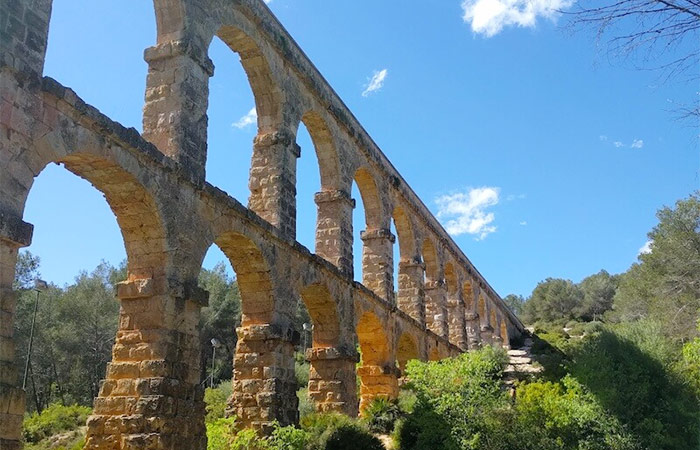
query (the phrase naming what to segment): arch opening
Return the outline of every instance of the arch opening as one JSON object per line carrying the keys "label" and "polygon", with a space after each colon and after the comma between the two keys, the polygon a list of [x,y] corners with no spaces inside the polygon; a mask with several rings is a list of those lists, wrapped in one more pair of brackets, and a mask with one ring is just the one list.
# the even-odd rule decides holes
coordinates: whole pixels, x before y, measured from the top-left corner
{"label": "arch opening", "polygon": [[361,364],[358,370],[360,381],[360,411],[364,411],[374,398],[380,397],[392,399],[398,397],[398,380],[394,361],[390,355],[389,341],[381,321],[374,313],[367,311],[362,314],[356,328],[361,354]]}
{"label": "arch opening", "polygon": [[[12,353],[2,353],[2,361],[15,368],[19,383],[27,383],[27,407],[39,411],[51,403],[69,401],[89,406],[101,392],[101,381],[110,377],[106,369],[118,345],[117,330],[133,329],[138,320],[131,307],[132,301],[125,298],[117,299],[119,284],[125,281],[163,279],[165,274],[165,232],[156,202],[146,188],[130,173],[110,158],[120,152],[117,147],[106,157],[104,150],[79,139],[69,139],[67,130],[63,137],[71,144],[68,155],[58,157],[56,150],[44,141],[37,142],[35,147],[23,153],[20,157],[33,157],[41,173],[5,172],[0,188],[8,203],[16,204],[24,219],[36,226],[33,241],[27,250],[20,253],[3,243],[0,265],[7,268],[14,267],[14,271],[2,271],[0,296],[11,296],[10,289],[17,289],[17,294],[9,297],[10,312],[3,311],[3,320],[17,331],[9,337]],[[38,312],[31,355],[27,342],[35,304]],[[21,192],[7,189],[7,183],[28,187]],[[34,285],[34,279],[42,276],[49,286]],[[29,252],[44,260],[43,266]],[[88,268],[82,264],[91,259]],[[86,139],[89,132],[79,136]]]}
{"label": "arch opening", "polygon": [[408,361],[421,358],[418,350],[418,346],[414,338],[410,335],[403,332],[399,339],[397,347],[397,365],[400,371],[402,377],[405,376],[405,372]]}

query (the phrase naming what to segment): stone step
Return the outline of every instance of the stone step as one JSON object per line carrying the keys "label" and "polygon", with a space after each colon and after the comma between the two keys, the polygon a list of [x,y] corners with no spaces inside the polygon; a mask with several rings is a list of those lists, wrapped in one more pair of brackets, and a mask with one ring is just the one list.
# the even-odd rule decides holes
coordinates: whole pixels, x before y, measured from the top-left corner
{"label": "stone step", "polygon": [[509,363],[514,365],[518,365],[531,364],[532,362],[532,358],[528,356],[524,356],[520,357],[510,357],[509,359]]}
{"label": "stone step", "polygon": [[528,356],[529,354],[530,353],[525,350],[521,349],[513,349],[511,350],[510,350],[506,353],[510,356]]}

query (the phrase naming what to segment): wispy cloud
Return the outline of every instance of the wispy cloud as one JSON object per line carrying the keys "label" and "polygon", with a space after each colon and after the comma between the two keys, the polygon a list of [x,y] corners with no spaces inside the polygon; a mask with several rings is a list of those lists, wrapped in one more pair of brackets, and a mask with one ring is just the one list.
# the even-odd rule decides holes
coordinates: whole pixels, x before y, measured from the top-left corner
{"label": "wispy cloud", "polygon": [[624,148],[641,149],[644,145],[644,140],[636,138],[632,140],[632,143],[628,145],[621,141],[617,140],[610,140],[607,135],[600,135],[599,138],[602,142],[609,143],[616,148]]}
{"label": "wispy cloud", "polygon": [[522,221],[518,223],[520,224],[518,225],[525,226],[529,223],[526,221]]}
{"label": "wispy cloud", "polygon": [[653,241],[649,240],[638,250],[638,256],[642,255],[643,254],[648,254],[652,252],[652,248],[651,247],[653,243]]}
{"label": "wispy cloud", "polygon": [[388,73],[388,69],[383,69],[379,71],[375,71],[373,75],[366,86],[365,90],[361,93],[364,98],[368,96],[372,93],[380,90],[383,86]]}
{"label": "wispy cloud", "polygon": [[494,187],[481,187],[479,188],[471,188],[466,192],[459,192],[452,194],[440,196],[435,199],[438,209],[437,217],[442,220],[447,232],[455,236],[466,234],[475,235],[477,240],[482,240],[488,235],[496,231],[497,227],[493,224],[495,217],[494,212],[487,212],[487,209],[498,204],[500,188]]}
{"label": "wispy cloud", "polygon": [[232,126],[236,128],[241,129],[245,128],[257,122],[257,112],[254,106],[248,113],[232,124]]}
{"label": "wispy cloud", "polygon": [[462,0],[463,21],[470,24],[473,32],[490,37],[495,35],[502,31],[504,27],[509,26],[527,27],[531,28],[535,27],[538,17],[542,17],[554,21],[559,11],[572,5],[574,0]]}

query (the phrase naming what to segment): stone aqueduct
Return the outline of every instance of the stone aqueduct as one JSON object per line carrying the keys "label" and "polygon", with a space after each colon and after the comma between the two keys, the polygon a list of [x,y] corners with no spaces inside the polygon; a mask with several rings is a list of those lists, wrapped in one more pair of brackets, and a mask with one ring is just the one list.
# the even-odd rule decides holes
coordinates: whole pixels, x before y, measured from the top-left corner
{"label": "stone aqueduct", "polygon": [[[117,219],[128,255],[128,280],[118,286],[121,313],[112,359],[88,424],[87,448],[142,449],[205,449],[204,406],[198,368],[199,355],[198,322],[201,308],[207,304],[207,293],[196,286],[204,254],[213,243],[221,248],[235,268],[242,298],[242,319],[234,364],[234,391],[229,408],[248,426],[263,428],[272,421],[291,424],[298,418],[293,352],[296,337],[291,324],[299,297],[305,302],[315,327],[307,356],[312,366],[308,390],[318,409],[354,414],[375,396],[396,396],[401,372],[408,359],[435,360],[488,343],[507,345],[525,329],[421,202],[283,27],[261,0],[155,0],[157,44],[145,51],[148,70],[142,134],[115,123],[53,79],[42,76],[52,0],[2,0],[0,10],[0,449],[20,449],[20,431],[26,396],[18,384],[13,336],[15,298],[12,287],[18,249],[30,244],[33,226],[22,220],[26,200],[34,180],[48,163],[58,163],[101,190]],[[253,91],[258,115],[258,134],[254,141],[248,208],[205,181],[208,81],[215,69],[206,52],[214,35],[222,39],[240,58]],[[311,252],[295,241],[295,172],[300,150],[294,139],[302,121],[313,139],[322,185],[315,198],[318,209],[315,252]],[[353,282],[352,213],[355,202],[350,196],[353,181],[358,184],[366,213],[362,260],[362,283]],[[393,244],[399,245],[398,294],[394,292]],[[356,370],[358,343],[363,359]],[[393,219],[398,236],[389,231]]]}

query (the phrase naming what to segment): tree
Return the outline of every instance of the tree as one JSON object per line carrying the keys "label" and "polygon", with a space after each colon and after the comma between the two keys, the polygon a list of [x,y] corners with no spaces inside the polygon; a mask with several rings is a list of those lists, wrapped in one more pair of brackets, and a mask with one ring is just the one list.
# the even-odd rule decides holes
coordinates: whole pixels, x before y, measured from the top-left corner
{"label": "tree", "polygon": [[581,305],[583,298],[583,291],[575,284],[569,280],[549,278],[537,285],[528,301],[524,304],[523,311],[523,320],[529,323],[533,323],[537,321],[554,322],[563,322],[575,318],[575,311]]}
{"label": "tree", "polygon": [[13,285],[13,289],[18,290],[24,290],[32,288],[34,280],[40,276],[38,271],[40,263],[39,257],[34,255],[25,249],[24,251],[19,251],[15,271],[15,279]]}
{"label": "tree", "polygon": [[200,323],[200,343],[202,350],[200,366],[203,380],[212,375],[211,371],[212,363],[212,348],[211,339],[217,339],[222,345],[217,351],[216,360],[214,364],[215,370],[213,375],[215,382],[231,378],[233,369],[232,365],[237,341],[236,328],[241,322],[241,296],[236,281],[227,274],[225,262],[219,262],[212,270],[202,269],[199,278],[199,283],[201,287],[209,292],[209,306],[202,309]]}
{"label": "tree", "polygon": [[[111,360],[111,352],[118,325],[119,304],[115,297],[116,283],[122,279],[119,270],[104,262],[90,273],[82,272],[73,284],[62,288],[52,284],[40,294],[31,360],[28,398],[33,399],[33,408],[39,411],[54,401],[66,404],[78,403],[91,406],[93,397],[97,395],[100,382],[104,377],[107,363]],[[30,326],[36,295],[33,290],[19,291],[15,326],[17,367],[24,367]],[[25,268],[18,271],[16,285],[24,283],[27,278]],[[33,267],[32,273],[38,272],[38,263],[19,267]]]}
{"label": "tree", "polygon": [[[643,62],[643,66],[664,69],[668,76],[677,76],[691,71],[693,78],[697,77],[695,69],[699,61],[700,48],[697,44],[700,33],[700,2],[693,0],[607,0],[601,1],[583,0],[576,3],[576,8],[571,11],[573,26],[592,26],[597,28],[598,39],[611,33],[609,50],[617,56],[627,57],[641,55]],[[697,106],[693,111],[697,114]]]}
{"label": "tree", "polygon": [[651,242],[651,252],[640,255],[638,263],[622,276],[619,289],[614,299],[615,312],[614,317],[618,320],[629,320],[651,318],[662,323],[670,336],[685,342],[697,335],[696,323],[700,310],[700,192],[695,192],[686,199],[680,200],[676,203],[674,208],[665,207],[658,211],[657,215],[659,222],[648,235]]}
{"label": "tree", "polygon": [[511,311],[517,315],[521,314],[523,310],[523,306],[526,300],[520,295],[510,294],[503,298],[504,303],[509,307]]}
{"label": "tree", "polygon": [[576,312],[578,318],[585,321],[598,320],[607,311],[612,308],[613,300],[618,284],[617,277],[610,275],[606,270],[602,270],[598,273],[587,277],[580,282],[579,286],[583,292],[583,299]]}

